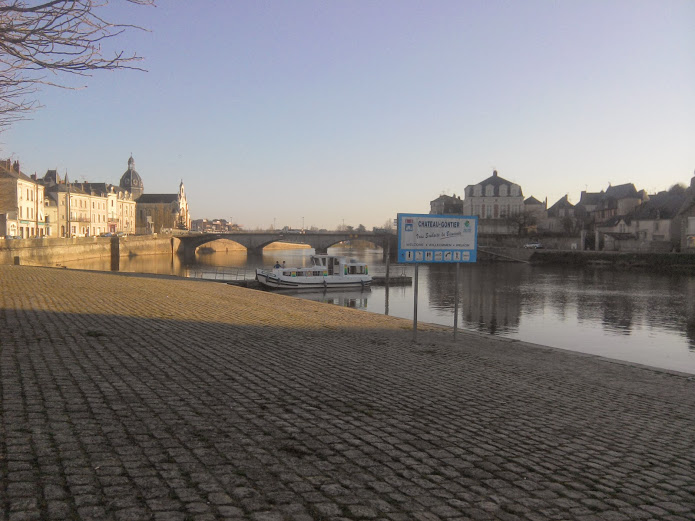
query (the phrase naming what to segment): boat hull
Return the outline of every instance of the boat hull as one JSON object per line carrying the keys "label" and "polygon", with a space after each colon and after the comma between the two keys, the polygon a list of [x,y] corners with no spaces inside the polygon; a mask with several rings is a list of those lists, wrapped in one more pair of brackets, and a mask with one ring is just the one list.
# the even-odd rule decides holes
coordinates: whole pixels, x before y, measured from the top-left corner
{"label": "boat hull", "polygon": [[256,275],[258,282],[267,287],[273,289],[304,290],[342,289],[347,288],[362,288],[369,287],[371,283],[371,278],[367,275],[328,276],[320,277],[291,277],[279,276],[271,272],[261,270],[257,270]]}

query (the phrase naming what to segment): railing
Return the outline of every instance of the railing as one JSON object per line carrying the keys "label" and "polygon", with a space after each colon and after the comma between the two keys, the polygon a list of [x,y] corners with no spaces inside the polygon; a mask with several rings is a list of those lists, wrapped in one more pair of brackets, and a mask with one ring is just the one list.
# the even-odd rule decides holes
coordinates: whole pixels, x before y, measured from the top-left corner
{"label": "railing", "polygon": [[[408,272],[409,266],[402,264],[391,264],[389,268],[389,277],[401,277],[410,276]],[[386,265],[378,265],[380,266],[369,267],[369,274],[375,276],[382,276],[382,277],[386,275]]]}
{"label": "railing", "polygon": [[198,278],[202,279],[226,281],[231,280],[245,280],[255,278],[255,271],[250,269],[250,271],[243,267],[196,267],[186,269],[186,277],[191,278]]}

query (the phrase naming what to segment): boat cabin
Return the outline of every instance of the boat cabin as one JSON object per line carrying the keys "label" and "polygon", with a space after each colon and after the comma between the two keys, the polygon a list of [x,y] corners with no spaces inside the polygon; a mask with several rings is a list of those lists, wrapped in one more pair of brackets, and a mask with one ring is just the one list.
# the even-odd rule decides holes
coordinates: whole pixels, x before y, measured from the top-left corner
{"label": "boat cabin", "polygon": [[320,267],[327,271],[328,275],[341,274],[347,275],[350,274],[368,274],[368,269],[366,263],[362,263],[352,259],[348,261],[343,257],[327,255],[312,255],[310,259],[312,266]]}

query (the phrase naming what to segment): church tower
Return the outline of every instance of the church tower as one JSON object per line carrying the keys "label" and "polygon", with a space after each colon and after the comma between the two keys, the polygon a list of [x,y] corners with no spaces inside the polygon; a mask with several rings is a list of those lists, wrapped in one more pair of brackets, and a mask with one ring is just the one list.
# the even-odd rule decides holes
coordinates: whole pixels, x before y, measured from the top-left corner
{"label": "church tower", "polygon": [[134,164],[134,160],[131,153],[131,155],[128,161],[128,170],[122,175],[119,185],[121,189],[126,190],[130,192],[133,200],[137,200],[144,192],[144,187],[141,176],[135,171]]}

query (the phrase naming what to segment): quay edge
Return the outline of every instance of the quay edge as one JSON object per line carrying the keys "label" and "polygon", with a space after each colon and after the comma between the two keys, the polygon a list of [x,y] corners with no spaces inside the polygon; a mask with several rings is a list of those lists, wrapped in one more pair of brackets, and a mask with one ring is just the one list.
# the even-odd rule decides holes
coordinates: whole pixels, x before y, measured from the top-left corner
{"label": "quay edge", "polygon": [[663,271],[690,271],[695,272],[695,255],[684,253],[656,253],[588,251],[571,251],[535,250],[528,261],[534,265],[562,265],[591,267],[598,266],[621,268],[648,268]]}

